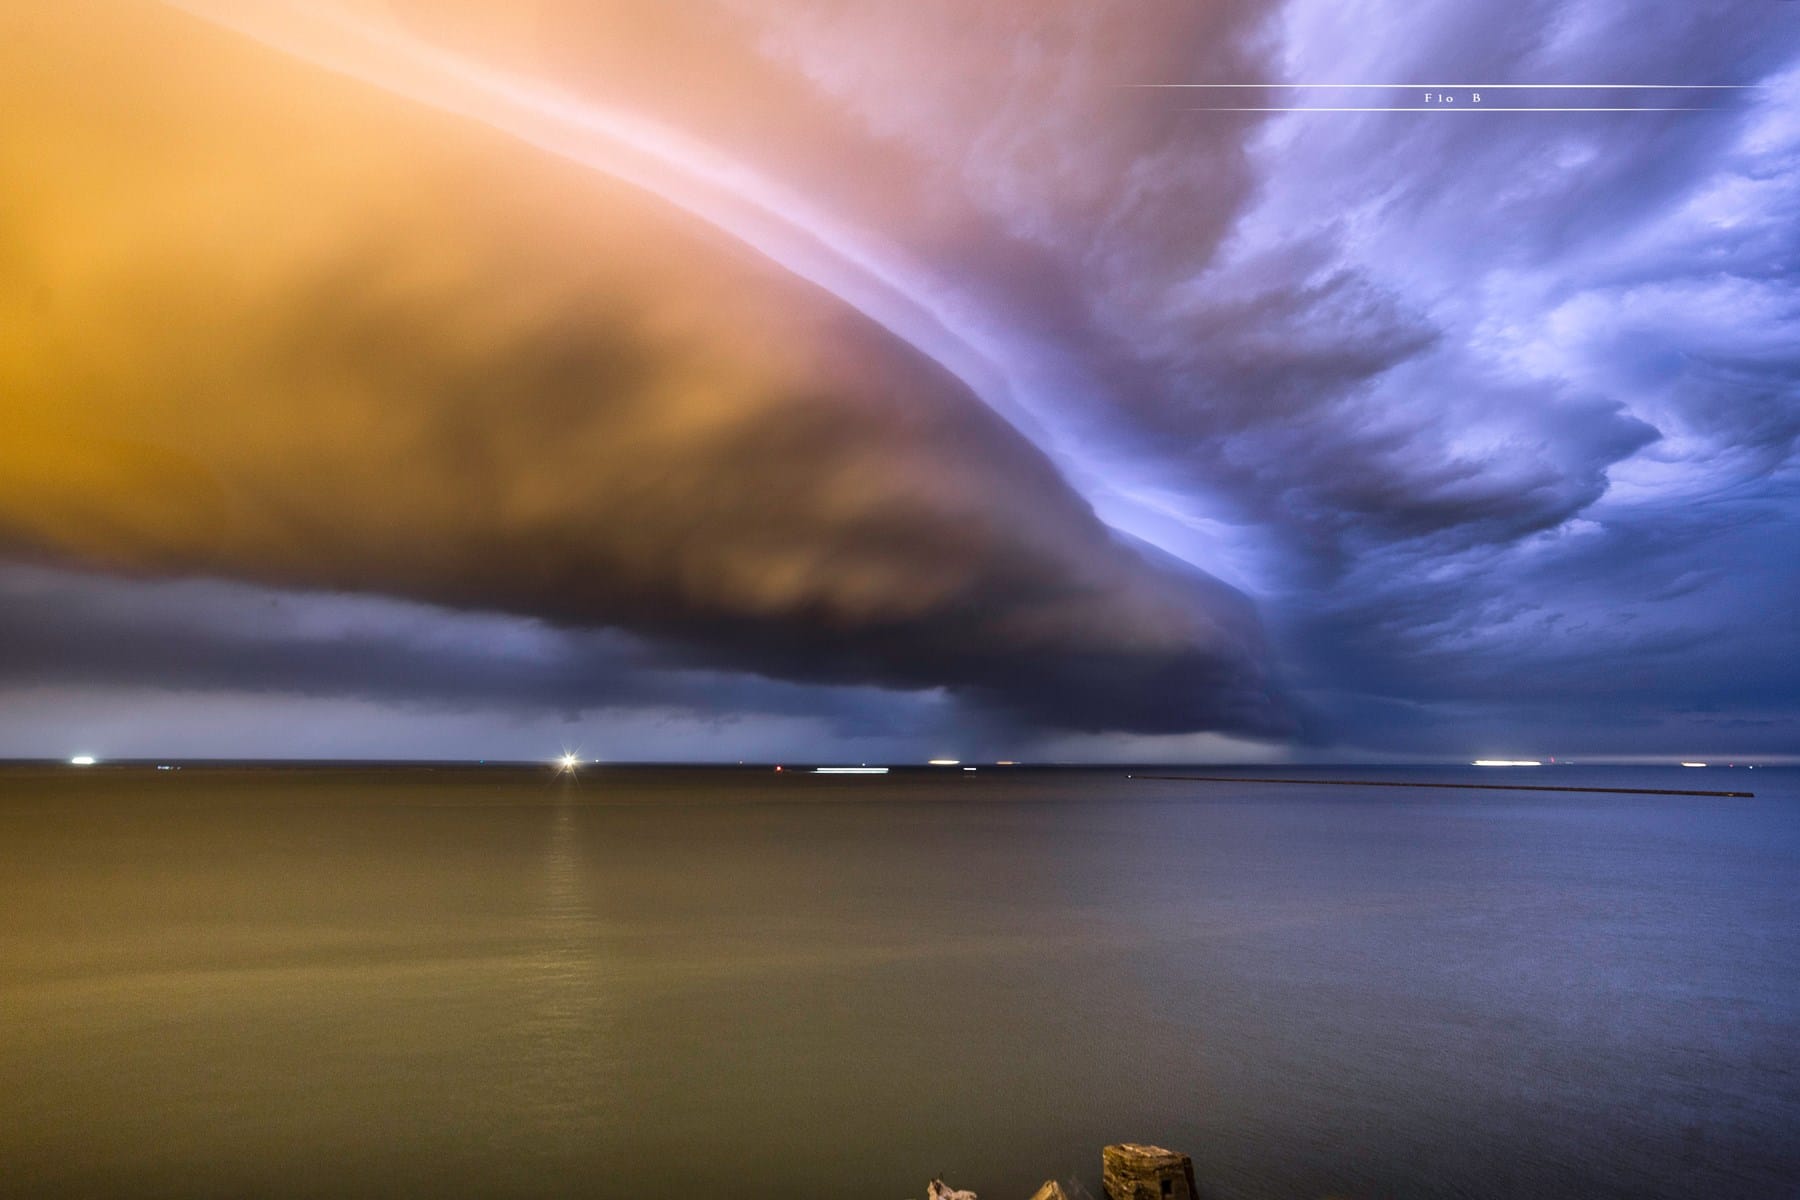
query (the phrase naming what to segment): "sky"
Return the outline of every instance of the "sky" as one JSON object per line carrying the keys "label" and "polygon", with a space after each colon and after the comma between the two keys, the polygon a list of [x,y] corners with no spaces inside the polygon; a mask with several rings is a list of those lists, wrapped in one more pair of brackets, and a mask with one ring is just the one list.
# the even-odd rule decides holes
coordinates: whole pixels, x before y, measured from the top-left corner
{"label": "sky", "polygon": [[0,756],[180,756],[731,760],[1401,761],[1481,757],[1782,760],[1800,752],[1800,3],[1760,0],[1646,6],[1621,0],[909,0],[65,0],[0,8]]}

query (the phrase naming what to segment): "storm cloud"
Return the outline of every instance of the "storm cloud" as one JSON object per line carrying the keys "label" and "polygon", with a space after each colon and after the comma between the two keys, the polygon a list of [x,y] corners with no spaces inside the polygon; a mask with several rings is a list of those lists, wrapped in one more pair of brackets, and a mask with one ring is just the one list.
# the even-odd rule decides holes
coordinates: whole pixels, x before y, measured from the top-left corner
{"label": "storm cloud", "polygon": [[[205,73],[128,96],[143,145],[180,147],[131,166],[129,191],[72,186],[82,173],[118,170],[119,141],[68,117],[64,61],[19,81],[26,98],[8,110],[38,131],[11,166],[14,308],[28,310],[7,382],[12,408],[0,526],[14,553],[127,573],[219,576],[293,588],[400,596],[454,609],[524,615],[572,628],[621,627],[662,641],[694,663],[816,683],[957,688],[978,701],[1069,728],[1286,730],[1248,603],[1194,570],[1155,563],[1104,526],[1038,451],[933,360],[821,290],[642,194],[348,84],[282,79],[294,66],[271,60],[253,83],[225,93]],[[368,106],[349,153],[335,133]],[[231,170],[196,173],[190,155]]]}
{"label": "storm cloud", "polygon": [[[1336,753],[1586,752],[1790,749],[1800,702],[1792,618],[1800,326],[1800,10],[1721,1],[1650,14],[1614,0],[1426,7],[1366,3],[750,4],[81,1],[1,19],[0,395],[0,547],[21,583],[0,595],[0,686],[152,686],[615,714],[638,709],[817,717],[839,732],[968,722],[1000,737],[1225,732]],[[1228,112],[1297,102],[1273,86],[1249,106],[1151,83],[1414,82],[1734,84],[1686,112]],[[370,603],[411,615],[298,636],[292,614]],[[199,587],[184,615],[158,587]],[[278,621],[233,587],[282,599]]]}

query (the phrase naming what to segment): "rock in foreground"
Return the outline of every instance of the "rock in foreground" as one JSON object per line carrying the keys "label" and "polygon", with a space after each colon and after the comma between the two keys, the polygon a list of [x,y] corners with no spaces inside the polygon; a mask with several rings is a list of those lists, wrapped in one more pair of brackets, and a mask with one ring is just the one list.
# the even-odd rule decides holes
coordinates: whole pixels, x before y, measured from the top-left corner
{"label": "rock in foreground", "polygon": [[1103,1191],[1107,1200],[1197,1200],[1197,1192],[1191,1159],[1186,1155],[1155,1146],[1128,1143],[1108,1146],[1103,1149]]}

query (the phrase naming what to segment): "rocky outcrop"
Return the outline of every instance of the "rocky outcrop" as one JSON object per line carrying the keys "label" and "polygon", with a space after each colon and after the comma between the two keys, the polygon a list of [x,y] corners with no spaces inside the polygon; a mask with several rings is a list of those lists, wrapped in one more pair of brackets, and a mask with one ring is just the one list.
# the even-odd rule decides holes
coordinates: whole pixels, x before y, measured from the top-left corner
{"label": "rocky outcrop", "polygon": [[1108,1146],[1103,1149],[1103,1189],[1106,1200],[1197,1200],[1198,1194],[1191,1159],[1186,1155],[1155,1146],[1128,1143]]}
{"label": "rocky outcrop", "polygon": [[[1104,1147],[1102,1154],[1104,1200],[1199,1200],[1191,1158],[1186,1155],[1153,1145],[1126,1143]],[[1054,1180],[1046,1180],[1029,1200],[1091,1200],[1091,1193],[1076,1180],[1071,1179],[1068,1188]],[[938,1176],[928,1183],[927,1200],[977,1200],[976,1193],[952,1188]]]}
{"label": "rocky outcrop", "polygon": [[[928,1184],[927,1200],[976,1200],[976,1192],[952,1189],[939,1178],[935,1178]],[[1049,1179],[1033,1194],[1030,1200],[1072,1200],[1069,1195],[1058,1182]]]}

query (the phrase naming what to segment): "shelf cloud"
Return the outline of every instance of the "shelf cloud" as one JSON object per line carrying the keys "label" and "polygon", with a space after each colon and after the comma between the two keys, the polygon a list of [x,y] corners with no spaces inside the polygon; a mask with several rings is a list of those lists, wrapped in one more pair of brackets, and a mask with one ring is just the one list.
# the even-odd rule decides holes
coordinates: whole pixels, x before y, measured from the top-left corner
{"label": "shelf cloud", "polygon": [[[1722,2],[1649,15],[1615,0],[1466,7],[1429,15],[1380,3],[747,3],[79,0],[0,19],[0,250],[0,688],[161,687],[190,695],[196,713],[246,694],[496,706],[521,714],[730,713],[937,739],[957,722],[999,746],[1072,735],[1227,735],[1301,747],[1431,755],[1499,736],[1534,751],[1579,723],[1593,748],[1633,752],[1680,736],[1746,752],[1792,743],[1799,644],[1779,612],[1795,591],[1796,314],[1800,29],[1786,6]],[[1269,84],[1246,109],[1292,105],[1280,82],[1737,84],[1687,113],[1573,87],[1644,112],[1425,112],[1403,87],[1358,93],[1404,112],[1213,111],[1187,83]]]}

